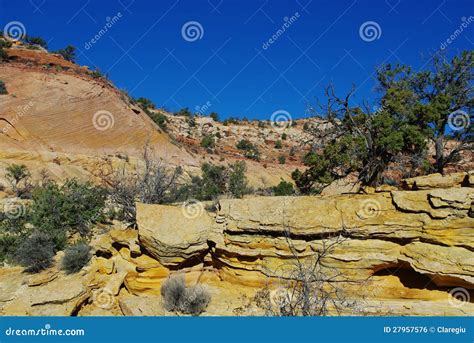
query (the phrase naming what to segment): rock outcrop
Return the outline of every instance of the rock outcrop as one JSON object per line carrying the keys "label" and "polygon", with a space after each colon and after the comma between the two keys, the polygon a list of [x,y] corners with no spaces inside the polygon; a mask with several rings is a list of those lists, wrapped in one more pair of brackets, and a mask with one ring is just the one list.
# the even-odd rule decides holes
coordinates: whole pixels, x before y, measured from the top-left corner
{"label": "rock outcrop", "polygon": [[343,276],[343,288],[347,297],[362,304],[359,311],[344,314],[403,315],[474,315],[474,215],[472,211],[474,188],[467,186],[463,177],[443,188],[433,184],[431,189],[401,191],[388,187],[382,187],[367,194],[349,194],[307,197],[263,197],[221,200],[218,205],[199,203],[171,206],[137,204],[138,231],[117,227],[96,236],[91,242],[93,258],[79,273],[67,275],[57,267],[62,253],[57,253],[55,266],[36,275],[27,274],[19,267],[0,267],[0,315],[173,315],[162,308],[160,287],[166,278],[175,273],[184,273],[187,284],[203,283],[210,291],[212,299],[204,315],[263,315],[256,299],[260,290],[266,287],[278,287],[280,278],[288,276],[288,269],[298,257],[301,261],[309,260],[335,242],[324,258],[323,270]]}

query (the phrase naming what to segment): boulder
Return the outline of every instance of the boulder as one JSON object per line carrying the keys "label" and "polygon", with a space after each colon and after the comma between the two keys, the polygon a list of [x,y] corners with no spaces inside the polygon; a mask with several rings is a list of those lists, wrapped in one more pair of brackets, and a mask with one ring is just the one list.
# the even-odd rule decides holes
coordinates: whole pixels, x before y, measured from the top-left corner
{"label": "boulder", "polygon": [[214,224],[214,220],[204,209],[204,204],[198,203],[180,206],[150,205],[137,203],[137,223],[140,242],[145,249],[164,266],[177,267],[181,265],[185,262],[194,258],[200,259],[209,249],[209,245],[208,241],[213,230]]}
{"label": "boulder", "polygon": [[423,176],[413,178],[409,178],[402,181],[402,185],[407,189],[414,190],[430,189],[439,188],[462,187],[461,186],[466,180],[470,180],[470,176],[465,172],[459,172],[446,175],[443,175],[439,173],[431,174]]}

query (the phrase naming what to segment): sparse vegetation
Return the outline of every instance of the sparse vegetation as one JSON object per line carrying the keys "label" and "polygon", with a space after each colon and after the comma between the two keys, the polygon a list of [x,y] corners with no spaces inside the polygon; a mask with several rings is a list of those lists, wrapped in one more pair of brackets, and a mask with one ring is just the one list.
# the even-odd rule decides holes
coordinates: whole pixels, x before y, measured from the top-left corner
{"label": "sparse vegetation", "polygon": [[281,140],[277,140],[275,143],[274,148],[277,149],[282,149],[283,145],[282,146],[282,142]]}
{"label": "sparse vegetation", "polygon": [[43,232],[35,231],[21,243],[16,253],[16,259],[21,265],[25,267],[27,272],[38,272],[51,266],[53,261],[54,251],[54,243],[51,237],[47,233]]}
{"label": "sparse vegetation", "polygon": [[287,134],[286,133],[282,133],[281,138],[283,140],[287,140]]}
{"label": "sparse vegetation", "polygon": [[150,110],[155,110],[156,108],[155,104],[150,100],[146,98],[142,97],[138,98],[133,101],[153,120],[163,131],[167,131],[167,119],[165,115],[159,112],[153,111],[153,112]]}
{"label": "sparse vegetation", "polygon": [[158,204],[167,203],[175,201],[178,196],[178,182],[183,170],[179,166],[173,169],[165,166],[161,160],[154,159],[152,155],[154,153],[146,146],[143,155],[144,166],[135,173],[128,170],[124,167],[119,169],[114,168],[110,163],[105,165],[100,171],[98,176],[102,179],[102,183],[107,190],[110,200],[119,207],[118,218],[132,226],[136,226],[136,211],[135,202],[138,201],[149,204]]}
{"label": "sparse vegetation", "polygon": [[260,153],[257,147],[252,143],[249,140],[243,139],[236,144],[236,148],[243,151],[245,157],[258,161],[260,160]]}
{"label": "sparse vegetation", "polygon": [[164,306],[166,310],[185,314],[198,315],[205,311],[211,299],[209,292],[202,286],[198,285],[191,287],[186,287],[185,280],[183,275],[178,275],[168,278],[161,287],[161,293],[163,300]]}
{"label": "sparse vegetation", "polygon": [[[321,245],[312,256],[303,258],[293,244],[287,231],[286,238],[292,257],[291,261],[276,270],[269,270],[268,273],[278,281],[279,289],[275,290],[268,286],[259,291],[253,300],[270,316],[327,316],[331,308],[336,313],[350,312],[357,313],[361,301],[350,300],[343,288],[344,283],[352,282],[339,271],[325,262],[333,251],[344,242],[345,238],[341,236],[332,236],[321,241]],[[364,287],[364,282],[359,282],[360,287]]]}
{"label": "sparse vegetation", "polygon": [[[342,178],[352,173],[357,173],[361,183],[365,185],[378,185],[383,182],[384,174],[395,163],[404,175],[417,175],[432,171],[443,172],[446,165],[456,163],[460,157],[460,153],[474,149],[474,125],[468,125],[474,102],[472,83],[474,79],[474,51],[465,51],[447,63],[440,54],[433,57],[433,67],[429,70],[414,72],[409,66],[397,65],[384,65],[376,71],[378,87],[382,94],[380,101],[381,107],[374,113],[370,104],[351,105],[355,87],[342,97],[337,96],[332,84],[326,88],[326,105],[318,105],[320,117],[327,125],[307,129],[312,133],[315,149],[305,157],[305,163],[309,168],[302,172],[296,169],[292,176],[302,193],[315,193],[334,180]],[[430,165],[427,155],[430,141],[434,143],[435,149],[434,163]],[[446,151],[446,136],[456,141],[454,148]],[[456,115],[460,125],[453,130],[453,120]]]}
{"label": "sparse vegetation", "polygon": [[175,117],[176,116],[190,117],[189,118],[193,117],[193,113],[189,110],[190,109],[186,107],[179,110],[179,111],[174,113]]}
{"label": "sparse vegetation", "polygon": [[31,175],[28,169],[25,165],[11,164],[6,168],[6,172],[5,176],[11,186],[17,197],[29,197],[33,186],[30,181]]}
{"label": "sparse vegetation", "polygon": [[210,135],[205,135],[201,140],[201,144],[200,142],[201,147],[202,147],[209,150],[215,147],[215,138]]}
{"label": "sparse vegetation", "polygon": [[60,55],[66,60],[71,62],[75,62],[76,56],[76,49],[74,46],[70,45],[69,44],[66,48],[58,50],[54,53],[56,53]]}
{"label": "sparse vegetation", "polygon": [[71,179],[66,181],[64,185],[60,186],[53,182],[47,182],[45,185],[34,188],[32,197],[33,201],[31,208],[31,224],[40,231],[47,234],[53,241],[56,250],[60,250],[64,248],[68,234],[78,233],[82,237],[88,237],[92,223],[104,220],[102,210],[105,204],[105,191],[88,183],[79,183],[76,179]]}
{"label": "sparse vegetation", "polygon": [[279,164],[285,164],[286,162],[286,157],[284,155],[280,155],[279,154],[278,159]]}
{"label": "sparse vegetation", "polygon": [[25,42],[32,45],[37,45],[42,47],[45,49],[47,49],[47,42],[41,37],[36,37],[26,36],[25,38]]}
{"label": "sparse vegetation", "polygon": [[66,248],[64,252],[64,256],[61,262],[61,268],[66,271],[66,273],[70,274],[75,273],[79,271],[89,262],[91,257],[90,250],[90,246],[83,242],[79,242]]}
{"label": "sparse vegetation", "polygon": [[[5,84],[1,79],[0,81],[0,95],[4,95],[8,94],[8,92],[6,88]],[[1,53],[0,55],[0,60],[1,58]]]}
{"label": "sparse vegetation", "polygon": [[280,183],[272,188],[273,195],[278,196],[286,196],[295,194],[295,191],[292,183],[281,179]]}
{"label": "sparse vegetation", "polygon": [[218,122],[219,120],[219,114],[215,112],[211,112],[210,115],[210,116],[214,121]]}

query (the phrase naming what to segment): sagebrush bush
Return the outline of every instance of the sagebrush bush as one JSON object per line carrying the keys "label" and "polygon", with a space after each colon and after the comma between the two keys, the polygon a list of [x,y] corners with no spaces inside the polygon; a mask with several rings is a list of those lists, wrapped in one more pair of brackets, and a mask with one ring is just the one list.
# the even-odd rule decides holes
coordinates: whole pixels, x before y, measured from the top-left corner
{"label": "sagebrush bush", "polygon": [[80,242],[66,248],[64,256],[61,262],[61,268],[66,271],[66,273],[70,274],[75,273],[79,271],[89,262],[91,257],[90,250],[90,246],[82,242]]}
{"label": "sagebrush bush", "polygon": [[16,253],[16,259],[18,263],[25,267],[27,272],[38,272],[51,266],[52,264],[54,253],[54,244],[52,239],[50,236],[43,232],[36,231],[21,243]]}
{"label": "sagebrush bush", "polygon": [[161,293],[163,300],[163,304],[166,310],[176,312],[194,315],[198,315],[205,311],[211,299],[209,292],[203,287],[199,285],[187,288],[185,284],[185,280],[183,275],[177,275],[169,278],[164,282],[161,288]]}

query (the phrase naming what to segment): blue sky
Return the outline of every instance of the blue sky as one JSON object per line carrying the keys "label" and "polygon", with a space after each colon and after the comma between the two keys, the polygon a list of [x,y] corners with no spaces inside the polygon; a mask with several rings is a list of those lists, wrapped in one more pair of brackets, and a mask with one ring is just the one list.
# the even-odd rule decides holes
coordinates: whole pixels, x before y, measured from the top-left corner
{"label": "blue sky", "polygon": [[[195,111],[205,106],[205,114],[215,110],[223,117],[233,116],[268,119],[275,110],[286,110],[295,118],[305,117],[308,104],[322,96],[324,87],[330,82],[334,83],[337,91],[343,93],[354,83],[357,87],[356,100],[376,100],[373,75],[374,67],[385,62],[410,64],[415,68],[422,68],[429,63],[430,54],[437,50],[465,22],[467,27],[445,48],[449,57],[465,49],[474,49],[474,29],[474,4],[473,0],[283,0],[279,1],[251,0],[104,0],[100,1],[86,0],[0,0],[0,23],[2,27],[14,20],[23,24],[28,34],[42,37],[48,41],[51,51],[71,44],[79,48],[77,63],[99,67],[119,88],[127,90],[133,97],[144,96],[153,100],[158,105],[173,111],[185,106]],[[104,28],[108,19],[114,22],[104,35],[86,50],[86,44]],[[197,37],[182,34],[183,25],[190,22],[199,32]],[[263,45],[286,23],[290,23],[281,35],[264,49]],[[368,22],[368,35],[361,36],[361,26]],[[370,36],[371,28],[375,30],[375,36]]]}

